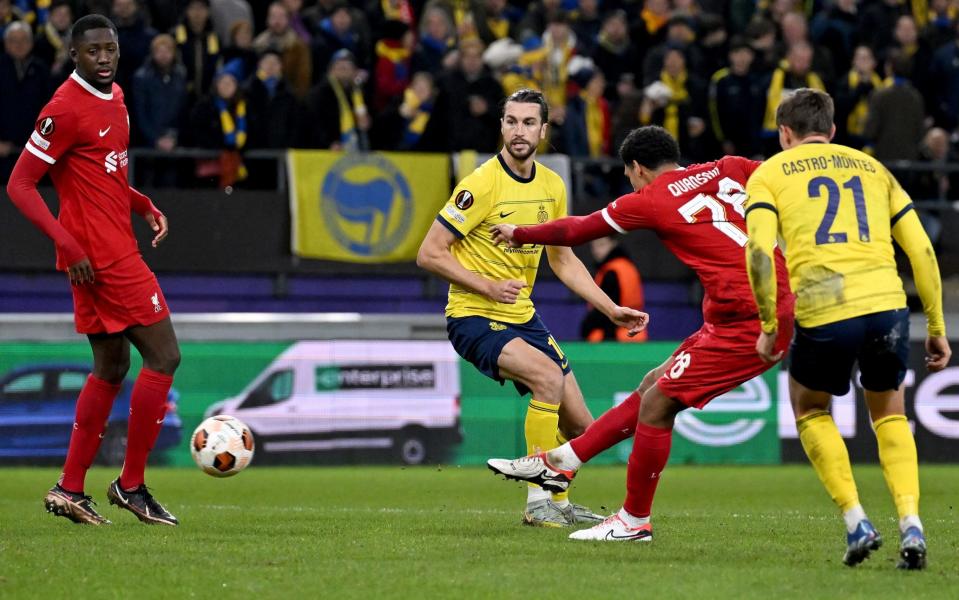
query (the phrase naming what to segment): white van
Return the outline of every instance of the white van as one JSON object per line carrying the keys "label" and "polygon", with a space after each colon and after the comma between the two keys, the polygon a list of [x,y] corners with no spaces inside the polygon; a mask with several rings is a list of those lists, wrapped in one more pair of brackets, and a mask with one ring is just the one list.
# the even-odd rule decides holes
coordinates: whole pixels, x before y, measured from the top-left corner
{"label": "white van", "polygon": [[237,417],[252,429],[257,443],[257,452],[279,460],[327,451],[387,450],[407,465],[437,462],[445,458],[452,446],[461,442],[459,359],[447,341],[352,341],[298,341],[279,356],[238,395],[212,405],[205,415],[227,414]]}

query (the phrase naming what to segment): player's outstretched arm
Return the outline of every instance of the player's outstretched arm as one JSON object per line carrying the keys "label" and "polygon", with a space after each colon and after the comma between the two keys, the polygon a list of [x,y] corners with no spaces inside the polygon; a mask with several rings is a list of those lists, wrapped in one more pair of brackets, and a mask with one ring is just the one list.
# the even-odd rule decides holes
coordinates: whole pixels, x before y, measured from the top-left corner
{"label": "player's outstretched arm", "polygon": [[618,326],[626,328],[629,336],[633,336],[643,331],[648,325],[649,317],[647,313],[632,308],[618,306],[596,283],[580,259],[567,247],[556,247],[548,246],[546,250],[550,266],[559,279],[570,289],[605,315]]}
{"label": "player's outstretched arm", "polygon": [[84,251],[69,232],[55,219],[37,189],[37,184],[46,173],[49,167],[47,163],[24,150],[18,160],[7,184],[7,193],[18,210],[41,231],[54,242],[58,251],[68,266],[68,272],[71,282],[76,283],[92,282],[94,278],[93,268]]}
{"label": "player's outstretched arm", "polygon": [[589,215],[565,217],[534,226],[517,227],[512,233],[511,245],[534,244],[557,246],[574,246],[617,233],[604,218],[601,211],[597,211]]}
{"label": "player's outstretched arm", "polygon": [[150,227],[156,234],[152,242],[152,246],[155,247],[166,238],[169,232],[168,222],[165,216],[152,202],[148,196],[146,196],[131,186],[129,187],[131,206],[132,210],[145,219]]}
{"label": "player's outstretched arm", "polygon": [[434,221],[420,246],[416,260],[418,266],[425,269],[449,282],[483,295],[496,302],[511,304],[515,304],[521,290],[528,285],[523,281],[513,280],[493,281],[476,274],[463,267],[453,256],[450,249],[457,240],[456,236],[438,221]]}
{"label": "player's outstretched arm", "polygon": [[777,283],[774,265],[774,249],[778,226],[778,217],[773,206],[762,203],[756,203],[747,210],[747,220],[748,240],[746,248],[746,261],[749,280],[753,295],[758,308],[762,331],[756,343],[756,349],[761,358],[769,363],[782,359],[782,352],[774,353],[778,327],[777,312]]}
{"label": "player's outstretched arm", "polygon": [[926,361],[927,370],[938,371],[945,368],[951,356],[951,351],[946,335],[942,304],[942,289],[941,278],[935,251],[910,202],[900,214],[893,217],[892,235],[906,254],[912,267],[914,279],[927,320]]}

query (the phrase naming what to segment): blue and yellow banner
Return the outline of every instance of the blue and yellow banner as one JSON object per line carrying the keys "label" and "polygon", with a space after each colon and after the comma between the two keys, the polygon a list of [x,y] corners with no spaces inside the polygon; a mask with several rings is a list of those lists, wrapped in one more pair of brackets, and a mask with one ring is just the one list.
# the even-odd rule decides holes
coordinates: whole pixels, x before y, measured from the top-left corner
{"label": "blue and yellow banner", "polygon": [[298,257],[351,262],[377,263],[414,260],[419,244],[450,193],[449,158],[446,154],[398,153],[348,153],[329,151],[289,150],[288,155],[292,224],[292,253]]}

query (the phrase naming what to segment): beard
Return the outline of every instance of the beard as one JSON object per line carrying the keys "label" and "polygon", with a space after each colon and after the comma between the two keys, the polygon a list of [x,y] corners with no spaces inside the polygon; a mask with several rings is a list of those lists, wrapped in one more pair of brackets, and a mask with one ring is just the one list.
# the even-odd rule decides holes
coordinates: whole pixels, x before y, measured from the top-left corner
{"label": "beard", "polygon": [[527,150],[524,152],[520,152],[514,149],[512,143],[506,145],[506,149],[509,154],[515,159],[519,161],[524,161],[534,154],[536,150],[536,145],[527,144]]}

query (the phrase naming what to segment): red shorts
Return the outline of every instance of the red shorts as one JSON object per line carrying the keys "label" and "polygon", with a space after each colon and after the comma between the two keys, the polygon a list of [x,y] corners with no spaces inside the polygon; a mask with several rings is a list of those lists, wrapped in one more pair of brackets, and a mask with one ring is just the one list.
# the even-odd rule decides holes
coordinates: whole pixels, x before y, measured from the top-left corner
{"label": "red shorts", "polygon": [[95,280],[93,284],[72,285],[76,331],[82,334],[118,333],[137,325],[147,326],[158,322],[169,316],[169,309],[155,276],[138,253],[120,260],[104,269],[95,271]]}
{"label": "red shorts", "polygon": [[[702,408],[714,398],[735,389],[742,384],[766,371],[775,364],[762,361],[756,351],[756,342],[761,330],[758,318],[719,324],[705,323],[703,327],[684,341],[675,351],[666,371],[656,384],[664,394],[689,407]],[[793,315],[791,305],[788,312],[779,316],[778,333],[775,350],[785,352],[789,347],[793,334]]]}

